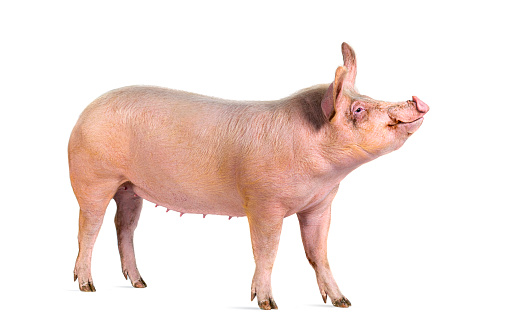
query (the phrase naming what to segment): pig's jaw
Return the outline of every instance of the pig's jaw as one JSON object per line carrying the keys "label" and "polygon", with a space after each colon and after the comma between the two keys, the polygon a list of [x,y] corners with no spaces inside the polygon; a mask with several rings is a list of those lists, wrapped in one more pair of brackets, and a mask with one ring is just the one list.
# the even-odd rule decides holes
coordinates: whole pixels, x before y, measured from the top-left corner
{"label": "pig's jaw", "polygon": [[346,174],[363,164],[373,160],[379,156],[359,143],[352,132],[344,130],[343,128],[339,127],[328,126],[321,136],[321,140],[316,150],[321,152],[321,156],[331,167],[335,171],[346,176]]}
{"label": "pig's jaw", "polygon": [[338,174],[336,174],[339,178],[343,178],[358,167],[377,158],[378,156],[370,152],[364,148],[357,144],[351,144],[340,148],[338,152],[335,150],[324,155],[329,156],[333,156],[327,160],[333,166],[332,169]]}
{"label": "pig's jaw", "polygon": [[422,117],[417,119],[412,122],[402,124],[402,127],[406,130],[409,135],[413,134],[419,128],[423,122],[424,118]]}

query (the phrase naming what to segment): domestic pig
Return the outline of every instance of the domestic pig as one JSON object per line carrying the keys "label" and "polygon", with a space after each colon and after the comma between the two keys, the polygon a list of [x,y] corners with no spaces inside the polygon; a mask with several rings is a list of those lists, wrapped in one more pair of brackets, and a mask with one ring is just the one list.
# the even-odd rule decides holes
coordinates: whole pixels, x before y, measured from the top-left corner
{"label": "domestic pig", "polygon": [[178,213],[225,215],[231,217],[247,216],[256,267],[251,286],[251,300],[257,298],[260,309],[277,309],[271,286],[271,274],[279,242],[283,219],[297,213],[306,257],[315,271],[319,290],[325,303],[328,296],[336,307],[348,307],[352,304],[341,292],[332,275],[327,258],[327,237],[330,221],[332,202],[344,177],[361,165],[398,148],[419,128],[429,107],[414,95],[411,100],[395,103],[379,101],[358,93],[355,88],[356,60],[354,52],[348,44],[342,43],[343,65],[337,68],[332,83],[310,87],[281,100],[271,101],[231,101],[180,91],[148,86],[131,86],[111,91],[94,100],[81,114],[71,134],[68,148],[71,185],[79,204],[79,251],[74,270],[74,280],[78,280],[80,291],[95,291],[91,273],[92,250],[110,200],[114,199],[117,206],[115,221],[123,274],[137,289],[146,287],[135,261],[133,237],[144,199]]}

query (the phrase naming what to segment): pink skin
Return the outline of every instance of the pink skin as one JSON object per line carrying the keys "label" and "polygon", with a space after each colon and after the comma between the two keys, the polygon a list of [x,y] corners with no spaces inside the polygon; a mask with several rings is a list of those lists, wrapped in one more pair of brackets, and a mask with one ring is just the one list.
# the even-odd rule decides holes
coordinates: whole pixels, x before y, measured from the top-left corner
{"label": "pink skin", "polygon": [[108,92],[89,105],[80,117],[71,135],[69,146],[69,159],[71,183],[80,206],[79,223],[79,251],[74,272],[81,291],[95,291],[91,275],[91,254],[108,203],[112,198],[117,202],[116,226],[123,273],[138,288],[147,287],[137,268],[133,246],[133,235],[144,199],[171,210],[183,213],[225,215],[230,218],[247,215],[256,267],[251,288],[251,299],[257,298],[260,309],[277,309],[271,286],[271,274],[277,250],[284,217],[297,213],[306,255],[315,272],[320,292],[324,301],[329,297],[334,306],[347,307],[351,304],[340,291],[332,275],[327,258],[326,245],[333,199],[343,178],[360,165],[399,148],[420,126],[429,107],[415,96],[409,101],[397,103],[381,102],[355,92],[356,59],[352,49],[344,42],[342,48],[344,66],[338,67],[333,84],[311,87],[279,101],[261,102],[243,102],[229,101],[178,91],[154,87],[128,87]]}

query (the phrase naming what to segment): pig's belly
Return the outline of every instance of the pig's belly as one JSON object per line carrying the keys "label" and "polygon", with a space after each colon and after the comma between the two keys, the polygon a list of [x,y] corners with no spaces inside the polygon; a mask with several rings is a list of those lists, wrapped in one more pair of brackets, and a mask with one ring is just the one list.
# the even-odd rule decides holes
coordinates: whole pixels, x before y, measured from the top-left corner
{"label": "pig's belly", "polygon": [[224,215],[234,217],[245,216],[242,200],[236,190],[232,190],[227,188],[213,189],[206,191],[197,190],[196,184],[188,184],[188,186],[172,181],[163,181],[155,186],[146,185],[146,181],[130,180],[133,185],[133,189],[136,195],[161,207],[181,213],[216,215]]}

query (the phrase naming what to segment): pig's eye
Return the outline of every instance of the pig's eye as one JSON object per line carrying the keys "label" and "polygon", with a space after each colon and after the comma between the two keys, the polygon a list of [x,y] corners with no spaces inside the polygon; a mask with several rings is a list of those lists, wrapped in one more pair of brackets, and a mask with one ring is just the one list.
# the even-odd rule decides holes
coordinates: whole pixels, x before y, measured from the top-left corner
{"label": "pig's eye", "polygon": [[356,114],[360,113],[366,109],[363,109],[365,108],[359,107],[354,111]]}

